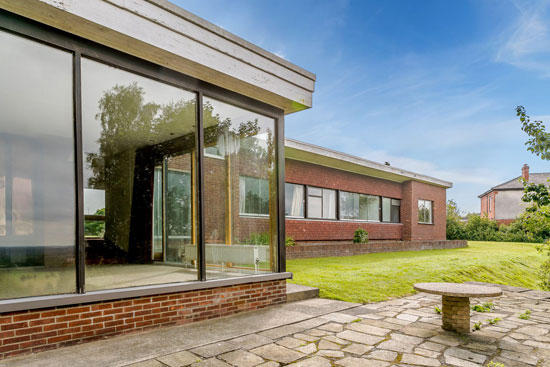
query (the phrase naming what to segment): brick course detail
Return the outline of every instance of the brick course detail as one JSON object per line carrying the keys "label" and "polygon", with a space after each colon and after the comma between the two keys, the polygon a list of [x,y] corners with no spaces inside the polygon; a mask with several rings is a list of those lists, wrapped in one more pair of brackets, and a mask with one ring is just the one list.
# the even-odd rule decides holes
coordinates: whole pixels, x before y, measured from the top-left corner
{"label": "brick course detail", "polygon": [[43,351],[60,347],[99,339],[118,334],[148,329],[160,326],[183,324],[230,315],[240,312],[259,309],[267,306],[286,302],[286,280],[278,280],[215,288],[134,298],[86,304],[0,314],[0,359],[20,354]]}
{"label": "brick course detail", "polygon": [[286,247],[286,259],[309,258],[343,256],[350,256],[362,254],[385,252],[408,251],[461,248],[467,246],[466,241],[458,240],[446,241],[372,241],[367,244],[343,243],[327,243],[301,244],[291,247]]}
{"label": "brick course detail", "polygon": [[[354,231],[359,228],[363,228],[369,232],[369,239],[380,240],[429,241],[446,239],[446,188],[416,181],[395,182],[291,159],[285,159],[285,182],[300,184],[358,193],[381,196],[397,199],[401,199],[400,218],[401,223],[384,223],[334,220],[286,219],[286,235],[299,242],[316,241],[333,241],[352,240]],[[433,224],[418,224],[418,203],[419,199],[433,201]]]}
{"label": "brick course detail", "polygon": [[461,333],[469,333],[470,329],[470,301],[468,297],[459,297],[445,296],[442,297],[442,328],[445,330]]}

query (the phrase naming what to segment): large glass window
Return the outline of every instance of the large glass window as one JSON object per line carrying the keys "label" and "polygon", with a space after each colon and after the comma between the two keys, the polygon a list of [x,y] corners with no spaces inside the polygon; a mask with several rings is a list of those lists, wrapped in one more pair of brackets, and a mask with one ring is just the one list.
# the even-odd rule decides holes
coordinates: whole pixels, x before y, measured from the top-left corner
{"label": "large glass window", "polygon": [[382,200],[382,221],[385,222],[390,222],[391,220],[391,200],[392,199],[383,197]]}
{"label": "large glass window", "polygon": [[433,224],[433,214],[432,201],[424,200],[418,200],[418,222],[424,224]]}
{"label": "large glass window", "polygon": [[[208,279],[238,276],[263,272],[277,271],[277,169],[274,119],[210,98],[203,98],[204,134],[205,148],[211,151],[213,146],[223,159],[206,156],[204,160],[206,266]],[[240,213],[256,215],[255,217],[239,216]]]}
{"label": "large glass window", "polygon": [[304,218],[304,186],[295,184],[287,183],[285,185],[285,215],[289,217]]}
{"label": "large glass window", "polygon": [[239,210],[241,215],[262,215],[266,216],[269,215],[269,184],[268,180],[254,177],[240,176]]}
{"label": "large glass window", "polygon": [[350,220],[379,221],[379,197],[376,196],[340,191],[340,218]]}
{"label": "large glass window", "polygon": [[336,219],[336,191],[334,190],[314,187],[308,187],[307,190],[308,195],[307,202],[307,214],[308,218],[325,219]]}
{"label": "large glass window", "polygon": [[84,178],[84,209],[86,244],[86,290],[95,290],[197,280],[197,264],[195,192],[195,164],[196,94],[88,59],[82,58],[82,115]]}
{"label": "large glass window", "polygon": [[0,31],[0,86],[0,221],[0,299],[76,292],[75,250],[75,188],[72,54],[24,38]]}
{"label": "large glass window", "polygon": [[393,223],[400,223],[400,212],[401,200],[397,199],[391,199],[391,214],[390,221]]}

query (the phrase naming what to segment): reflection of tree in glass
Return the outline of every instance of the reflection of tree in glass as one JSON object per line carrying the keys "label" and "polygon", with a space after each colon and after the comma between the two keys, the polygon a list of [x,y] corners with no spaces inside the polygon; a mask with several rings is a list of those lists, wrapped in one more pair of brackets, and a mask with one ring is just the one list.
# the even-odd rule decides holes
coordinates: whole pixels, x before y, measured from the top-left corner
{"label": "reflection of tree in glass", "polygon": [[[99,238],[103,237],[105,230],[105,221],[99,220],[94,220],[90,221],[85,221],[85,237],[92,237]],[[105,216],[105,208],[97,210],[94,215],[97,216]]]}
{"label": "reflection of tree in glass", "polygon": [[[168,156],[179,153],[177,149],[184,149],[187,153],[194,148],[197,110],[194,99],[161,104],[153,102],[145,102],[145,90],[136,83],[125,85],[117,85],[106,91],[98,102],[98,112],[95,117],[101,124],[101,133],[97,142],[98,148],[97,152],[85,152],[86,168],[92,174],[88,181],[88,188],[105,190],[106,215],[105,234],[106,239],[127,251],[129,244],[130,220],[132,215],[132,200],[136,200],[135,193],[145,195],[146,191],[136,191],[134,179],[136,169],[138,152],[143,151],[145,160],[153,151],[158,155]],[[222,119],[208,102],[203,104],[204,135],[205,146],[215,145],[221,136],[225,137],[225,142],[236,142],[237,151],[241,149],[254,156],[253,162],[263,162],[262,171],[267,166],[269,174],[274,174],[274,144],[271,131],[267,130],[267,141],[253,138],[247,139],[261,132],[258,120],[242,122],[234,127],[230,118]],[[146,167],[140,164],[140,177],[153,177],[154,165]],[[169,144],[181,140],[184,144]],[[142,198],[149,200],[148,196]]]}
{"label": "reflection of tree in glass", "polygon": [[191,199],[190,176],[187,172],[169,171],[168,174],[168,181],[166,187],[166,230],[168,236],[191,236]]}

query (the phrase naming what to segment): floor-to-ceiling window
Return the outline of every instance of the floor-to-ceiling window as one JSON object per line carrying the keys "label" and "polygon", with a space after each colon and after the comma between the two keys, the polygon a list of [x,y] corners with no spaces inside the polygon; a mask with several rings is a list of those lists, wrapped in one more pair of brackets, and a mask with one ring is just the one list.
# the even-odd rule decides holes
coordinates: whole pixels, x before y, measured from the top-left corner
{"label": "floor-to-ceiling window", "polygon": [[[120,53],[38,25],[20,25],[23,35],[30,29],[31,38],[4,30],[0,12],[0,112],[0,283],[0,299],[91,292],[113,298],[116,294],[107,290],[148,286],[234,277],[279,271],[278,254],[281,246],[278,235],[279,199],[278,145],[282,146],[282,137],[277,134],[280,110]],[[209,91],[217,98],[201,97]],[[251,107],[239,108],[230,103]],[[256,108],[267,114],[252,112]]]}
{"label": "floor-to-ceiling window", "polygon": [[[101,234],[86,238],[86,290],[93,290],[196,280],[197,245],[191,235],[194,223],[191,211],[193,200],[191,193],[191,181],[195,177],[193,159],[195,154],[196,94],[95,61],[83,57],[82,62],[82,122],[85,206],[85,227],[95,222],[102,216],[104,229]],[[86,195],[88,191],[102,194]],[[87,215],[94,221],[88,222]]]}
{"label": "floor-to-ceiling window", "polygon": [[207,278],[229,277],[261,272],[276,271],[277,267],[277,184],[276,136],[274,119],[205,96],[203,106],[205,147],[216,150],[223,159],[207,156],[204,161],[205,199],[205,233]]}
{"label": "floor-to-ceiling window", "polygon": [[0,132],[0,299],[75,292],[75,204],[72,54],[19,36],[0,31]]}

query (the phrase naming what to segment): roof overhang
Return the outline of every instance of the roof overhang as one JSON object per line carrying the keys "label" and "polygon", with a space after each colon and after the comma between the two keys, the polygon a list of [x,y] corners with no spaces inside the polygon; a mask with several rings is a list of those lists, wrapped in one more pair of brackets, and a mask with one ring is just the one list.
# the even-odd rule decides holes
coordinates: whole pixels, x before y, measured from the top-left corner
{"label": "roof overhang", "polygon": [[224,30],[192,14],[165,0],[87,0],[83,1],[65,0],[0,0],[0,7],[6,10],[160,65],[261,101],[281,109],[287,114],[311,107],[315,81],[315,75]]}
{"label": "roof overhang", "polygon": [[492,192],[496,191],[497,193],[503,191],[524,191],[524,188],[498,188],[494,187],[479,195],[478,194],[478,198],[481,198]]}
{"label": "roof overhang", "polygon": [[323,166],[387,180],[399,183],[412,180],[446,188],[451,188],[453,183],[398,168],[375,162],[351,155],[325,148],[291,139],[285,139],[285,157],[289,159],[307,162]]}

